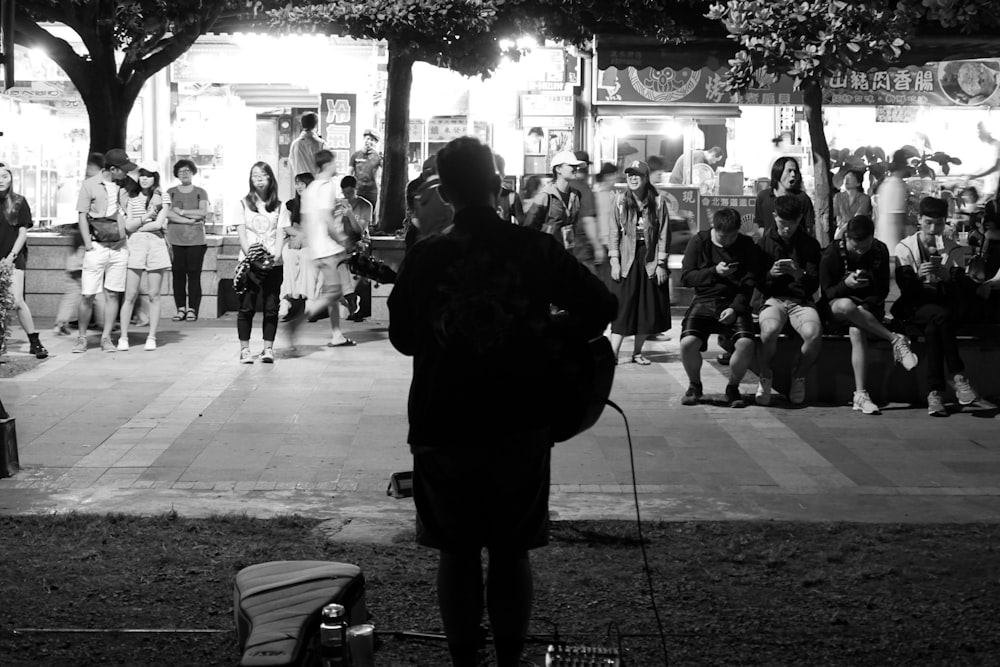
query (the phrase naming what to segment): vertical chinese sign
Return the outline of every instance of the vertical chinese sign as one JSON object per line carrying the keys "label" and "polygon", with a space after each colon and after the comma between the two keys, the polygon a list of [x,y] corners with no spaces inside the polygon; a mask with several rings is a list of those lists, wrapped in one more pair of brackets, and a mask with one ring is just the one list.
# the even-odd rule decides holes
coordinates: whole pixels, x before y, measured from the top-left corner
{"label": "vertical chinese sign", "polygon": [[348,173],[350,158],[355,151],[356,131],[356,94],[338,94],[322,93],[320,101],[321,133],[327,148],[333,153],[338,175]]}

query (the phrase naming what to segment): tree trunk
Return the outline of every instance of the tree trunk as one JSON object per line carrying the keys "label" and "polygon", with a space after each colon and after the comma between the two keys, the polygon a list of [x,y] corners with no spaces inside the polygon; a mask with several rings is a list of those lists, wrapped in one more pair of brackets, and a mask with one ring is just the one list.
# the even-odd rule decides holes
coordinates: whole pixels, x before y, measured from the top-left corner
{"label": "tree trunk", "polygon": [[822,112],[822,88],[819,82],[809,82],[803,85],[804,108],[808,126],[813,160],[815,183],[815,204],[816,224],[815,235],[823,247],[831,243],[836,224],[832,217],[833,179],[829,146],[825,135]]}
{"label": "tree trunk", "polygon": [[402,226],[405,215],[405,191],[408,173],[407,160],[409,137],[409,113],[414,56],[391,40],[388,45],[386,108],[386,121],[381,190],[379,201],[379,227],[386,232],[394,232]]}
{"label": "tree trunk", "polygon": [[88,111],[90,135],[90,152],[104,153],[113,148],[128,148],[126,144],[128,119],[137,98],[120,89],[116,82],[98,79],[99,83],[94,86],[90,94],[82,96]]}

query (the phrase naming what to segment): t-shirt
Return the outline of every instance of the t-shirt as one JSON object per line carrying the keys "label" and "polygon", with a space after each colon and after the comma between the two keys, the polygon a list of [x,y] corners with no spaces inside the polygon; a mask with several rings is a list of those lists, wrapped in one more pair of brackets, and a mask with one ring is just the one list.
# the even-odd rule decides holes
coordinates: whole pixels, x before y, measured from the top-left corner
{"label": "t-shirt", "polygon": [[315,176],[318,172],[315,162],[315,154],[324,148],[324,142],[313,132],[303,130],[300,134],[292,143],[289,150],[289,161],[293,177],[301,173],[310,173]]}
{"label": "t-shirt", "polygon": [[[205,222],[203,218],[189,223],[181,223],[169,220],[167,226],[167,240],[171,245],[182,246],[195,246],[206,245],[205,228]],[[203,189],[194,185],[189,192],[182,192],[177,185],[167,190],[171,208],[179,210],[196,210],[201,208],[201,202],[209,202],[207,192]]]}
{"label": "t-shirt", "polygon": [[[876,238],[880,240],[890,248],[894,248],[903,237],[909,192],[906,185],[901,178],[894,176],[888,176],[880,185],[877,192]],[[902,226],[896,222],[899,215],[903,216]]]}
{"label": "t-shirt", "polygon": [[[252,210],[247,204],[245,200],[240,201],[242,216],[236,219],[235,226],[245,226],[249,246],[259,242],[272,255],[276,254],[278,229],[289,224],[286,219],[279,222],[281,206],[276,207],[273,211],[266,211],[265,202],[256,197],[255,204],[257,211]],[[241,248],[240,260],[244,255]]]}
{"label": "t-shirt", "polygon": [[359,192],[372,191],[377,189],[377,185],[375,180],[375,176],[382,163],[382,155],[373,149],[369,152],[362,150],[353,154],[350,161],[350,165],[354,170],[354,175],[357,180],[357,188]]}
{"label": "t-shirt", "polygon": [[[153,194],[148,200],[145,194],[139,193],[128,199],[126,211],[127,220],[143,219],[149,217],[154,217],[162,207],[170,208],[170,202],[169,195],[164,194],[157,190]],[[163,236],[163,230],[153,232],[141,232],[144,233],[151,233],[161,237]]]}
{"label": "t-shirt", "polygon": [[[0,259],[8,256],[17,240],[21,228],[27,229],[33,226],[33,220],[29,205],[26,199],[19,195],[15,195],[13,216],[8,217],[7,208],[7,197],[0,197]],[[27,243],[25,243],[16,257],[14,263],[15,268],[23,270],[26,266],[27,252]]]}
{"label": "t-shirt", "polygon": [[673,184],[679,184],[690,183],[692,166],[698,164],[707,164],[707,160],[704,151],[696,149],[682,155],[676,162],[667,181]]}
{"label": "t-shirt", "polygon": [[302,196],[302,226],[306,234],[308,255],[313,259],[320,259],[345,252],[346,249],[329,235],[327,221],[340,204],[348,208],[345,200],[336,198],[336,189],[331,179],[321,178],[316,180],[307,187]]}

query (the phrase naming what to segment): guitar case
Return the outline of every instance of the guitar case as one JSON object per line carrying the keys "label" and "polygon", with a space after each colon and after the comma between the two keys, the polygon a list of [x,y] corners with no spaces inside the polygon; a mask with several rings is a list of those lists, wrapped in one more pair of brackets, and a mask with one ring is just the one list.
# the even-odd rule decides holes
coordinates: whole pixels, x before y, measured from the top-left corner
{"label": "guitar case", "polygon": [[365,601],[365,580],[360,568],[353,564],[322,561],[275,561],[250,566],[237,573],[234,588],[234,610],[239,648],[242,654],[240,665],[244,667],[308,667],[319,664],[317,648],[321,611],[326,604],[335,603],[344,605],[348,627],[369,621]]}

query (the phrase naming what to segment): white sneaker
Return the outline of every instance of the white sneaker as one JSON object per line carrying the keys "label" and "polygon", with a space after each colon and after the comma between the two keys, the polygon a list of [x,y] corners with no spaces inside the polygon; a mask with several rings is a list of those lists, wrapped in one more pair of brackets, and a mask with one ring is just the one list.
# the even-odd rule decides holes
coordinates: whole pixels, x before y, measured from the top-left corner
{"label": "white sneaker", "polygon": [[254,361],[253,356],[249,348],[241,348],[239,358],[239,362],[243,364],[252,364]]}
{"label": "white sneaker", "polygon": [[275,359],[274,353],[272,347],[264,347],[260,355],[260,360],[264,363],[273,364]]}
{"label": "white sneaker", "polygon": [[121,336],[117,344],[117,351],[129,351],[130,347],[128,340],[125,336]]}
{"label": "white sneaker", "polygon": [[853,397],[853,410],[862,412],[863,414],[870,415],[879,415],[880,411],[877,405],[871,400],[867,391],[865,389],[860,391],[855,391]]}
{"label": "white sneaker", "polygon": [[909,339],[905,335],[897,334],[892,342],[894,360],[899,363],[908,371],[913,370],[918,364],[918,358],[916,354],[911,351]]}
{"label": "white sneaker", "polygon": [[806,393],[806,379],[803,377],[792,377],[788,396],[789,400],[792,404],[799,405],[805,401]]}
{"label": "white sneaker", "polygon": [[940,416],[945,417],[949,415],[944,405],[942,393],[939,391],[931,391],[928,396],[928,414],[931,416]]}
{"label": "white sneaker", "polygon": [[957,400],[963,406],[972,404],[978,400],[978,395],[967,378],[961,374],[956,374],[953,379]]}
{"label": "white sneaker", "polygon": [[765,377],[760,377],[757,390],[755,394],[755,401],[757,405],[764,406],[768,406],[771,402],[773,378]]}
{"label": "white sneaker", "polygon": [[156,340],[155,337],[149,336],[145,342],[144,349],[147,351],[155,351],[157,348]]}

